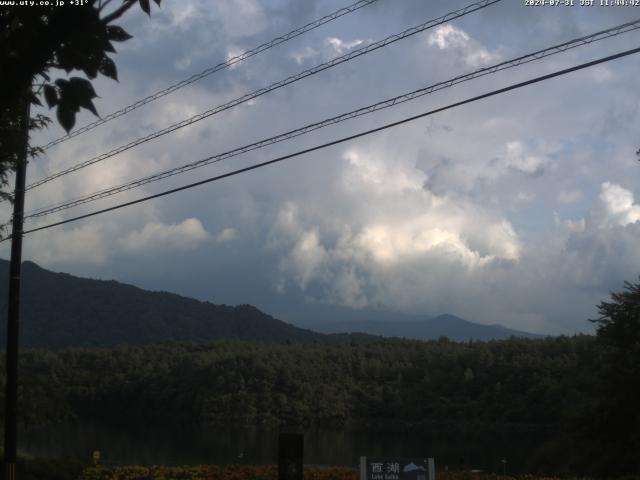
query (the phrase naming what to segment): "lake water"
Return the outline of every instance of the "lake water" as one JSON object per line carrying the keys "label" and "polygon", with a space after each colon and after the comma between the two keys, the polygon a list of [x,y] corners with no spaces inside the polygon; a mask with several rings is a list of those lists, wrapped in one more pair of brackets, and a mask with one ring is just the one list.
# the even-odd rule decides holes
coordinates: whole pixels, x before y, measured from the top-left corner
{"label": "lake water", "polygon": [[[90,461],[93,450],[99,450],[104,464],[159,464],[170,465],[243,463],[254,464],[276,464],[278,431],[255,428],[223,429],[186,427],[130,426],[125,427],[84,421],[67,423],[49,427],[19,431],[19,449],[28,454],[45,457],[75,456]],[[306,464],[357,466],[359,456],[435,457],[436,469],[477,469],[503,472],[502,458],[506,458],[506,472],[519,473],[525,468],[533,453],[545,439],[545,435],[517,432],[420,432],[416,433],[390,432],[385,433],[342,430],[315,429],[304,431],[304,460]]]}

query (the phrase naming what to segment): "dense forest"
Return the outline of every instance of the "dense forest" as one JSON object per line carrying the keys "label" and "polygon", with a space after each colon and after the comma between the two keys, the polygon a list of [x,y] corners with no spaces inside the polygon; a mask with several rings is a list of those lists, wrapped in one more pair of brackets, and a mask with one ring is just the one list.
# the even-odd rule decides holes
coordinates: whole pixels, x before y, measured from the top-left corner
{"label": "dense forest", "polygon": [[444,339],[428,342],[392,339],[371,343],[341,346],[289,344],[273,345],[239,342],[218,342],[207,345],[167,344],[148,346],[125,346],[107,349],[71,349],[57,352],[29,350],[22,354],[20,398],[22,421],[30,425],[54,422],[76,417],[126,423],[139,422],[154,424],[185,422],[214,425],[238,425],[354,427],[373,429],[445,429],[504,428],[559,433],[580,404],[585,409],[592,395],[590,378],[593,371],[593,337],[579,336],[537,340],[513,339],[505,341],[455,343]]}
{"label": "dense forest", "polygon": [[592,417],[598,414],[598,383],[594,381],[602,367],[597,339],[588,335],[537,340],[518,339],[484,342],[419,341],[388,339],[373,343],[342,345],[265,344],[223,341],[206,345],[176,344],[64,350],[59,352],[28,350],[21,357],[20,413],[23,424],[34,425],[74,418],[154,424],[185,422],[214,425],[239,425],[357,427],[372,429],[449,429],[502,428],[549,432],[556,443],[542,449],[539,465],[579,471],[597,445],[583,445]]}
{"label": "dense forest", "polygon": [[173,420],[213,424],[318,425],[336,427],[351,425],[386,428],[411,428],[417,426],[451,424],[459,425],[498,424],[529,428],[551,428],[584,397],[589,383],[591,336],[537,340],[512,339],[507,341],[456,343],[445,340],[426,342],[393,339],[351,346],[305,345],[270,345],[236,342],[219,342],[208,345],[168,344],[149,346],[125,346],[108,349],[71,349],[58,352],[25,351],[21,358],[23,420],[27,423],[54,422],[70,416],[90,416],[96,412],[126,422],[136,418],[153,423]]}

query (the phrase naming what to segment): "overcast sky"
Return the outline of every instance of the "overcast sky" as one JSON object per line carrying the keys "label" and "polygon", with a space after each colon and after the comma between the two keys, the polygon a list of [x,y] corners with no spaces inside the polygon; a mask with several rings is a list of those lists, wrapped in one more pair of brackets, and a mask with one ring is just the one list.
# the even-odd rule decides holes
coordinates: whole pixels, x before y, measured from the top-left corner
{"label": "overcast sky", "polygon": [[[597,304],[640,274],[640,166],[635,153],[640,145],[638,79],[640,57],[636,55],[481,101],[275,165],[105,215],[27,235],[23,257],[51,270],[130,283],[144,288],[170,291],[216,303],[253,304],[282,320],[299,323],[361,316],[378,311],[430,316],[447,312],[479,323],[499,323],[512,328],[550,334],[591,332]],[[301,81],[27,193],[27,211],[223,151],[536,50],[640,17],[638,7],[527,7],[522,0],[504,0],[481,11],[427,31]],[[116,46],[120,83],[104,79],[96,82],[98,112],[105,114],[348,4],[348,0],[164,0],[149,18],[136,8],[120,23],[136,38]],[[377,2],[60,145],[29,165],[30,182],[354,49],[466,5],[465,1],[381,0]],[[341,124],[29,224],[42,225],[248,165],[407,117],[500,87],[640,45],[640,33],[633,32],[422,97],[415,101]],[[57,124],[33,139],[39,145],[64,133]],[[82,114],[77,125],[92,121],[91,114]],[[0,249],[3,259],[10,255],[6,241]],[[5,203],[0,214],[10,217]]]}

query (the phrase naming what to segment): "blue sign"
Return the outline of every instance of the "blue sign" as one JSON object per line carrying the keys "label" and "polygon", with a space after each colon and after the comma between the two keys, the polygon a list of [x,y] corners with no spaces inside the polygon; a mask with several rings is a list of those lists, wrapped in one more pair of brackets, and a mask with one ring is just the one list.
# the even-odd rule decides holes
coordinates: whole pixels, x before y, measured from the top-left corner
{"label": "blue sign", "polygon": [[361,457],[360,466],[360,480],[434,480],[434,466],[433,459],[415,459],[384,457]]}

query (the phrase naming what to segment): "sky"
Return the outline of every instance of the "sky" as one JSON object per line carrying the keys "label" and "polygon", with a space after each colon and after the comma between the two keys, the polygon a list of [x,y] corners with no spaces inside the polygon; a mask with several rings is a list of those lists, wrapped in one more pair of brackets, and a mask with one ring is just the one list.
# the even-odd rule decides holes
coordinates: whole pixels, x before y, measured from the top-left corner
{"label": "sky", "polygon": [[[281,320],[303,324],[386,315],[390,318],[429,317],[448,312],[471,321],[554,335],[592,332],[598,304],[630,281],[637,281],[640,270],[640,166],[636,152],[640,145],[637,78],[640,56],[634,55],[450,110],[368,136],[128,208],[27,235],[23,257],[49,269],[92,278],[113,279],[147,289],[168,291],[216,303],[254,305]],[[421,33],[258,98],[28,192],[26,211],[55,203],[240,146],[484,67],[640,17],[640,7],[560,6],[525,6],[523,0],[504,0],[482,10]],[[148,16],[135,8],[119,23],[135,38],[116,46],[119,83],[102,77],[95,82],[97,110],[104,115],[348,4],[348,0],[166,0]],[[464,1],[378,0],[372,4],[52,148],[29,164],[28,183],[343,54],[470,4]],[[436,92],[416,100],[136,189],[116,196],[27,223],[28,229],[237,169],[395,121],[499,88],[640,45],[640,32],[632,32]],[[40,145],[65,133],[57,123],[31,140]],[[77,126],[93,121],[91,113],[80,114]],[[0,257],[9,258],[8,241],[0,245]],[[0,208],[2,219],[11,218],[6,202]]]}

